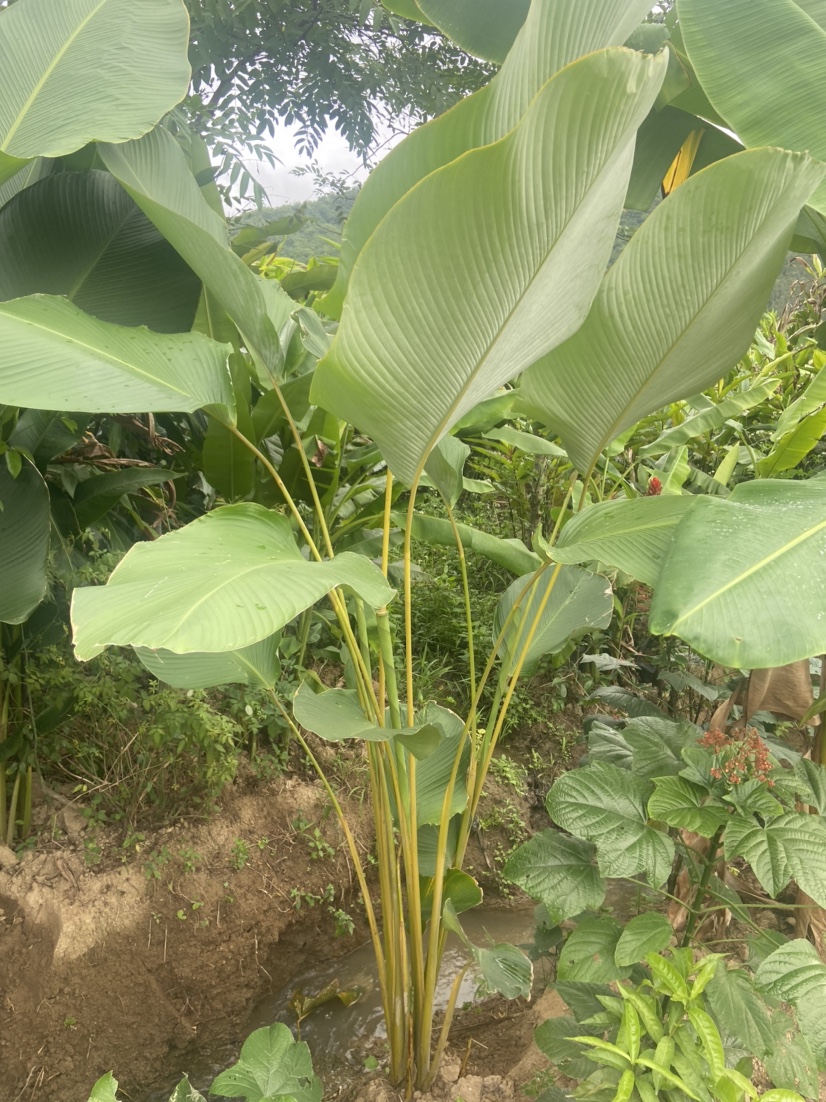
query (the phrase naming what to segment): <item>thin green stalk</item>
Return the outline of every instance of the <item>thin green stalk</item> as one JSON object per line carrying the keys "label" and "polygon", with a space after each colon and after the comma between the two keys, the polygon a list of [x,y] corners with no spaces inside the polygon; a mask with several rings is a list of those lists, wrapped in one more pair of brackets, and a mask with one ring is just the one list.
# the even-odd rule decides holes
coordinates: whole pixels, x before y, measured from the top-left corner
{"label": "thin green stalk", "polygon": [[683,936],[682,947],[688,946],[703,909],[702,904],[714,866],[717,860],[719,847],[726,826],[721,825],[711,839],[709,849],[699,882],[697,893],[690,909],[690,913]]}
{"label": "thin green stalk", "polygon": [[[372,711],[378,717],[378,705],[370,674],[365,665],[358,643],[352,630],[345,604],[339,592],[335,589],[330,591],[328,597],[335,612],[352,657],[356,671],[361,702],[367,715]],[[229,430],[260,462],[275,483],[297,523],[314,559],[320,563],[324,559],[297,506],[276,469],[265,455],[234,426],[227,426]],[[330,557],[334,556],[323,514],[320,510],[318,515]],[[312,473],[307,463],[307,472],[315,502],[319,501],[312,478]],[[284,406],[283,397],[279,398]]]}
{"label": "thin green stalk", "polygon": [[424,1091],[429,1089],[437,1074],[448,1042],[449,1032],[453,1019],[462,982],[470,965],[469,961],[460,971],[454,979],[436,1047],[423,1086]]}
{"label": "thin green stalk", "polygon": [[274,690],[270,689],[268,694],[290,729],[293,736],[300,744],[322,784],[333,807],[345,837],[364,901],[366,915],[376,956],[382,993],[384,998],[384,978],[385,968],[384,955],[372,900],[363,867],[353,835],[340,803],[324,772],[300,730]]}
{"label": "thin green stalk", "polygon": [[[476,673],[475,662],[474,629],[465,550],[458,529],[453,511],[449,504],[445,502],[456,545],[462,584],[468,647],[468,659],[470,690],[471,700],[476,696]],[[476,718],[475,713],[470,712],[471,733],[475,735]]]}

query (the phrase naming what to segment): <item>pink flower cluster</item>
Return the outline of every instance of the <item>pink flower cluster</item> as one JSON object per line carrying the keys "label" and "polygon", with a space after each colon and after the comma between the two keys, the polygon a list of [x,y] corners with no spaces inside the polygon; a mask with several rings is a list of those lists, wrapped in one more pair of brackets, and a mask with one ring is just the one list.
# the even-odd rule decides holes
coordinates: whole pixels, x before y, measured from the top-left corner
{"label": "pink flower cluster", "polygon": [[774,787],[774,781],[770,776],[772,768],[768,749],[754,728],[746,728],[739,738],[727,735],[719,729],[711,729],[698,741],[698,746],[713,751],[715,758],[715,763],[710,772],[715,779],[724,780],[731,785],[738,785],[748,780],[754,779],[766,783],[769,788]]}

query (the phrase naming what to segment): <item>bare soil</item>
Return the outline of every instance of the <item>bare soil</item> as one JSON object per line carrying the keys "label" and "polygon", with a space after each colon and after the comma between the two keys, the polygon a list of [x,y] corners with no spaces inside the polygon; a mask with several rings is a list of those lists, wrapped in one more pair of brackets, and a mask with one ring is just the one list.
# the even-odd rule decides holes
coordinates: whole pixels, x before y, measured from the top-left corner
{"label": "bare soil", "polygon": [[[83,816],[72,806],[58,814],[54,840],[16,859],[9,849],[0,849],[0,1102],[85,1102],[97,1077],[114,1068],[124,1097],[138,1098],[199,1060],[202,1053],[237,1038],[254,1001],[275,982],[286,983],[323,944],[330,956],[353,946],[353,938],[335,939],[331,909],[342,908],[360,922],[343,837],[321,786],[293,777],[262,783],[243,779],[227,790],[218,813],[207,823],[165,829],[119,855],[121,840],[90,833]],[[373,837],[370,816],[357,800],[348,800],[347,812],[360,846],[368,850]],[[310,845],[316,827],[328,849]],[[292,825],[299,819],[311,825],[303,832]]]}

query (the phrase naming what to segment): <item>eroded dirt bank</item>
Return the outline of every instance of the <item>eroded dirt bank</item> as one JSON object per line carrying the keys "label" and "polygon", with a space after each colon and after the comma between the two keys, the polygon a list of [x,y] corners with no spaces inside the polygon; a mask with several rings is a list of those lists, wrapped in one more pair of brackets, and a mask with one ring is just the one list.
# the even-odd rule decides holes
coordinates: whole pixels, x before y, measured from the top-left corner
{"label": "eroded dirt bank", "polygon": [[[113,1068],[126,1097],[150,1088],[172,1069],[184,1071],[206,1051],[236,1037],[256,999],[275,982],[288,983],[322,944],[331,955],[353,947],[353,937],[335,937],[335,910],[352,915],[358,932],[361,921],[341,833],[320,786],[293,777],[262,784],[239,782],[226,791],[218,814],[207,823],[179,826],[121,844],[90,833],[83,817],[71,806],[57,815],[53,840],[16,860],[8,849],[0,849],[0,1102],[85,1102],[96,1077]],[[368,813],[356,799],[346,807],[360,845],[367,850],[373,837]]]}

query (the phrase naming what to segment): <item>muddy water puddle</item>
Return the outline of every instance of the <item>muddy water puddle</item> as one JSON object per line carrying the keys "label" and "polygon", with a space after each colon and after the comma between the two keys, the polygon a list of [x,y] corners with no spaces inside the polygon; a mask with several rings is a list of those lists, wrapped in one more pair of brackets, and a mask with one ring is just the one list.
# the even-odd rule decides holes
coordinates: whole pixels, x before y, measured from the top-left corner
{"label": "muddy water puddle", "polygon": [[[372,946],[369,942],[334,960],[325,959],[323,945],[318,948],[318,961],[284,984],[274,983],[271,991],[253,1007],[242,1036],[279,1021],[296,1031],[296,1014],[290,1005],[296,992],[311,998],[335,982],[342,992],[358,991],[358,998],[347,1007],[337,997],[312,1011],[301,1023],[300,1038],[309,1045],[315,1069],[322,1077],[331,1072],[335,1078],[344,1065],[355,1071],[363,1069],[366,1056],[374,1052],[381,1062],[382,1041],[386,1037]],[[534,943],[537,910],[533,902],[507,908],[483,907],[462,915],[462,925],[469,940],[479,946],[508,942],[528,951]],[[622,924],[642,910],[651,910],[656,904],[656,897],[642,885],[609,882],[604,908]],[[449,935],[436,992],[436,1011],[444,1010],[455,975],[468,963],[471,955],[459,939]],[[202,1090],[219,1072],[237,1060],[240,1044],[227,1044],[214,1049],[190,1069],[191,1081]],[[457,1007],[468,1006],[485,999],[475,964],[471,964],[462,982]],[[169,1088],[138,1098],[135,1102],[168,1102]],[[540,964],[534,992],[542,991],[549,978]]]}

